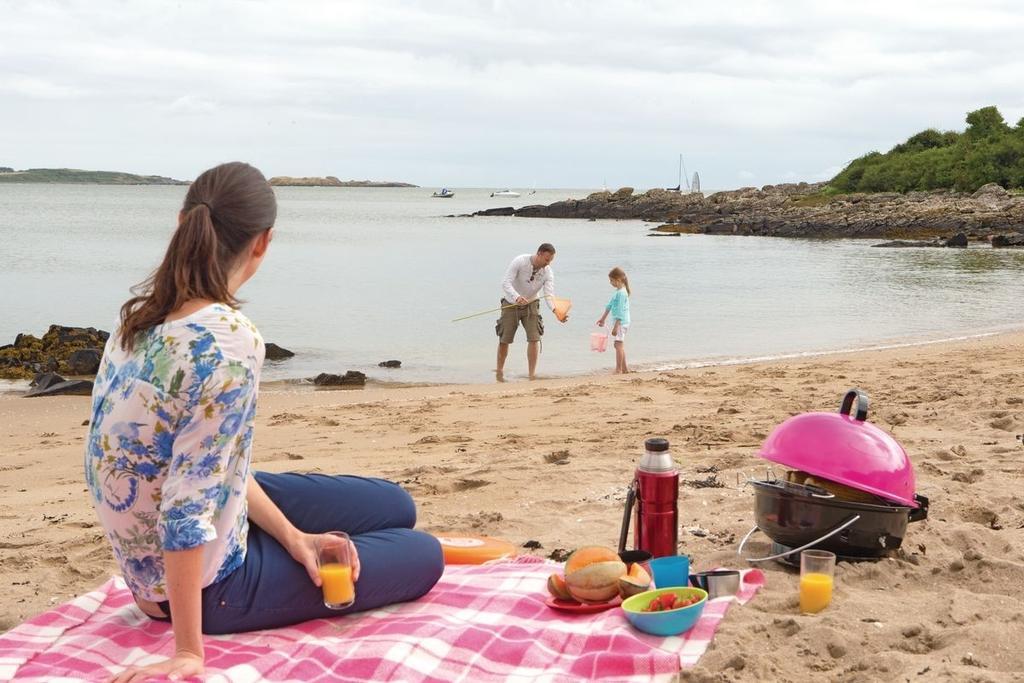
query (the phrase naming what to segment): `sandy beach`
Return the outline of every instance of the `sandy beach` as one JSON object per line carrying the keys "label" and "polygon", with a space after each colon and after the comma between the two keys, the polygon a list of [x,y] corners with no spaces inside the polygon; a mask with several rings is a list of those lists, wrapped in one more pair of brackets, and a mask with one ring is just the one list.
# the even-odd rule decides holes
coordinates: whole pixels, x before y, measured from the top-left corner
{"label": "sandy beach", "polygon": [[[901,440],[915,464],[919,492],[932,500],[928,520],[910,525],[902,548],[893,557],[872,563],[839,563],[833,607],[816,617],[797,614],[797,573],[774,563],[766,563],[767,586],[749,605],[730,611],[705,657],[683,680],[1024,680],[1024,498],[1024,445],[1015,437],[1024,431],[1024,391],[1019,368],[1024,332],[975,340],[754,364],[623,376],[593,376],[505,384],[290,393],[277,387],[262,394],[254,451],[255,467],[271,471],[301,470],[388,477],[405,485],[420,504],[420,526],[429,531],[464,531],[497,536],[518,544],[538,540],[542,555],[587,544],[616,544],[625,491],[646,436],[667,436],[682,468],[680,549],[693,557],[696,569],[739,565],[736,545],[753,524],[753,490],[743,482],[764,476],[769,464],[755,454],[772,427],[795,412],[836,409],[842,393],[855,385],[871,394],[872,420]],[[86,496],[81,463],[89,400],[83,397],[35,399],[1,396],[0,409],[0,631],[100,584],[115,568]],[[762,539],[750,552],[768,551]]]}

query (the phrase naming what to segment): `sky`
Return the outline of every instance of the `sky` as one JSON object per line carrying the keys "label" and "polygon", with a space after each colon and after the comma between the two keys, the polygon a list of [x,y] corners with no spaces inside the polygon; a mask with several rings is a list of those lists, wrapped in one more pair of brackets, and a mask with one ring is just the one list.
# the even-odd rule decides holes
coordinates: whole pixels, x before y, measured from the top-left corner
{"label": "sky", "polygon": [[188,179],[218,162],[239,159],[256,164],[267,175],[333,175],[345,179],[398,180],[426,186],[481,187],[674,187],[681,153],[689,175],[699,172],[704,189],[829,179],[852,159],[874,149],[883,151],[924,128],[963,129],[965,112],[995,104],[1012,125],[1023,116],[1024,7],[1013,1],[829,1],[523,1],[266,0],[154,2],[147,0],[0,0],[0,166],[115,170]]}

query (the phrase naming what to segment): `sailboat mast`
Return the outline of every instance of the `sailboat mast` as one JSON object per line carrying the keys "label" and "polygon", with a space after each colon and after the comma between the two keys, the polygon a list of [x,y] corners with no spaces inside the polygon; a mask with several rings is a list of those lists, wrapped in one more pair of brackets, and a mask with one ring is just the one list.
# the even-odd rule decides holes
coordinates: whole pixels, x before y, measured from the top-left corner
{"label": "sailboat mast", "polygon": [[679,157],[679,168],[677,184],[677,189],[681,192],[682,184],[682,176],[683,178],[682,170],[682,166],[683,162],[682,158],[682,154],[680,152]]}

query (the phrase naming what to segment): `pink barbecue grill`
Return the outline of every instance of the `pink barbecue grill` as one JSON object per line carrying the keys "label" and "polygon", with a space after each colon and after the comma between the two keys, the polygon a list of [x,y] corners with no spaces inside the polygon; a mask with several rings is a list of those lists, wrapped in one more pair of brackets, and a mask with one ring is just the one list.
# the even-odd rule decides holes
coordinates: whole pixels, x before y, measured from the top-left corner
{"label": "pink barbecue grill", "polygon": [[771,479],[750,482],[755,490],[755,526],[740,543],[739,553],[754,532],[761,530],[774,542],[771,556],[747,560],[753,562],[777,559],[788,562],[796,561],[800,549],[813,548],[828,550],[848,559],[880,558],[901,545],[908,523],[925,519],[928,511],[928,499],[915,493],[915,479],[913,469],[905,450],[892,436],[867,421],[869,398],[864,392],[854,389],[845,394],[838,413],[813,412],[794,416],[777,427],[764,442],[759,455],[800,475],[798,481]]}

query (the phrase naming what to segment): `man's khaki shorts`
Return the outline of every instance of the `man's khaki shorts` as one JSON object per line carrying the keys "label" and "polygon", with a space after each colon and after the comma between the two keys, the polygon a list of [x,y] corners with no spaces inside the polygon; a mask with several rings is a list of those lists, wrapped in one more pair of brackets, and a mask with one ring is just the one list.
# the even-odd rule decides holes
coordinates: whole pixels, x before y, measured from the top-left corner
{"label": "man's khaki shorts", "polygon": [[[512,306],[503,309],[495,327],[496,333],[501,344],[513,344],[520,322],[526,331],[528,343],[539,341],[544,332],[543,321],[540,312],[540,301],[538,300],[524,306]],[[506,306],[510,303],[502,298],[501,305]]]}

